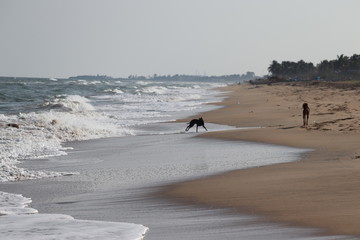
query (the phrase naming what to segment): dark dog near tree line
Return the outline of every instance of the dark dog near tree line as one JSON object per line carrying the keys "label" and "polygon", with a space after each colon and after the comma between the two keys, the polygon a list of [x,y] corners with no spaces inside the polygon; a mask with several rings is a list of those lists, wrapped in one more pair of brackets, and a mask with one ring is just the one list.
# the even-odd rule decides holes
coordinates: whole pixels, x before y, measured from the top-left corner
{"label": "dark dog near tree line", "polygon": [[310,109],[307,103],[303,103],[303,126],[308,126],[309,115],[310,113]]}
{"label": "dark dog near tree line", "polygon": [[185,130],[186,131],[187,131],[196,124],[196,132],[198,132],[198,128],[199,126],[203,126],[207,132],[203,118],[202,117],[198,119],[194,119],[189,122],[189,124]]}

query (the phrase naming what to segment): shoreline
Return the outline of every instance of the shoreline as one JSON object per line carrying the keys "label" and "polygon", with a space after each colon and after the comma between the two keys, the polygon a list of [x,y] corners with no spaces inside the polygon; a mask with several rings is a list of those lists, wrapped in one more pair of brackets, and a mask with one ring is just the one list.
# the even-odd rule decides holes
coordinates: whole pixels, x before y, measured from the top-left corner
{"label": "shoreline", "polygon": [[[273,239],[288,239],[289,235],[305,236],[316,232],[311,229],[301,229],[278,226],[275,224],[259,222],[257,216],[240,215],[228,210],[181,204],[168,199],[160,198],[156,193],[163,185],[216,174],[231,170],[235,165],[239,168],[245,166],[259,166],[270,163],[264,161],[264,156],[271,156],[272,163],[289,161],[289,156],[295,160],[298,153],[297,149],[244,142],[240,144],[247,158],[242,162],[236,161],[239,143],[232,141],[226,141],[215,139],[205,139],[196,138],[196,133],[180,134],[149,135],[90,140],[69,143],[68,147],[73,146],[68,155],[56,157],[49,160],[34,160],[26,163],[37,169],[64,171],[75,170],[81,174],[59,178],[43,179],[2,184],[3,190],[12,190],[33,200],[32,206],[41,213],[70,215],[76,219],[140,224],[151,229],[144,239],[168,239],[171,233],[171,239],[181,240],[185,238],[200,239],[203,234],[207,234],[207,239],[217,239],[221,236],[230,239],[249,236],[266,235],[268,240],[270,234]],[[168,123],[167,126],[177,130],[182,124]],[[223,164],[218,161],[225,153],[229,159]],[[223,126],[216,126],[209,123],[208,127],[213,130],[218,127],[224,130]],[[160,122],[159,129],[165,129],[164,124]],[[236,221],[241,227],[233,226]],[[259,152],[254,159],[254,151]],[[219,227],[224,232],[218,233]],[[121,154],[123,161],[119,161]],[[202,229],[208,229],[205,233]],[[204,154],[209,157],[203,158]]]}
{"label": "shoreline", "polygon": [[[360,216],[357,204],[360,200],[360,192],[357,187],[360,180],[360,151],[357,151],[360,128],[359,124],[360,114],[360,102],[357,98],[359,91],[356,87],[338,87],[326,84],[299,83],[293,84],[282,83],[270,86],[264,85],[259,86],[247,85],[230,86],[222,89],[228,92],[228,97],[221,102],[216,104],[224,107],[202,114],[206,122],[242,127],[262,127],[254,129],[208,132],[199,137],[257,142],[304,148],[315,149],[302,157],[301,161],[241,170],[236,170],[223,174],[202,179],[180,183],[167,187],[161,195],[182,201],[189,201],[196,204],[203,204],[217,207],[234,208],[246,213],[254,213],[261,216],[266,216],[268,220],[306,227],[317,228],[323,230],[324,234],[339,235],[360,235],[357,224],[360,220]],[[308,102],[311,110],[310,114],[309,127],[302,127],[301,107],[303,102]]]}

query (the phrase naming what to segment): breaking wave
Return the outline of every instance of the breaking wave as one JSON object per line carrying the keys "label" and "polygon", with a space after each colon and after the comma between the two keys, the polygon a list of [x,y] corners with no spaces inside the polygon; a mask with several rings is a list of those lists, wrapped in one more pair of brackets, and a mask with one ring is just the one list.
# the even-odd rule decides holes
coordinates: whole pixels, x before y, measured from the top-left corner
{"label": "breaking wave", "polygon": [[[204,83],[160,81],[121,81],[51,80],[45,81],[41,79],[37,81],[32,81],[25,79],[14,79],[1,84],[0,95],[4,100],[0,107],[0,165],[0,182],[58,176],[71,173],[60,173],[41,171],[32,171],[16,167],[19,162],[24,160],[64,155],[67,149],[62,146],[64,142],[85,140],[109,137],[134,135],[140,134],[137,126],[163,121],[175,120],[176,113],[181,112],[190,115],[204,103],[213,102],[215,93],[211,88],[225,85],[214,83]],[[10,128],[7,124],[12,124]]]}

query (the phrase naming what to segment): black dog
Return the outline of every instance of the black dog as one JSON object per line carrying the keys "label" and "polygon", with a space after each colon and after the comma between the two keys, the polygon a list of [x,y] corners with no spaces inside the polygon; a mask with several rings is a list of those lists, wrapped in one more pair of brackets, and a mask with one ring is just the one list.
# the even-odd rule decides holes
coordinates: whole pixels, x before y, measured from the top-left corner
{"label": "black dog", "polygon": [[307,103],[304,103],[303,106],[303,126],[307,126],[308,125],[308,121],[310,112],[310,109]]}
{"label": "black dog", "polygon": [[187,131],[196,124],[196,132],[198,132],[198,128],[199,126],[203,126],[207,132],[203,118],[202,117],[198,119],[194,119],[189,122],[189,124],[185,130],[186,131]]}

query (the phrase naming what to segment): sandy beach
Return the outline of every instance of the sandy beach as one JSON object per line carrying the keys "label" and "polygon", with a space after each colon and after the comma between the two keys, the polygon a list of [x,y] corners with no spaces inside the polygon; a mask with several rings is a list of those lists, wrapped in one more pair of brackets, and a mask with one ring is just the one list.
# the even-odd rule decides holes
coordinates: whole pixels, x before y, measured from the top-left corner
{"label": "sandy beach", "polygon": [[[250,141],[313,149],[314,151],[304,154],[301,161],[286,163],[235,171],[213,177],[180,183],[167,188],[164,194],[169,197],[182,201],[190,201],[196,204],[203,204],[219,207],[234,207],[239,209],[243,212],[266,216],[268,220],[303,226],[323,229],[325,234],[359,236],[360,210],[358,206],[360,199],[359,185],[360,181],[360,152],[359,148],[360,130],[360,88],[354,83],[343,84],[314,82],[286,83],[258,86],[245,84],[227,87],[221,90],[227,91],[227,98],[219,104],[224,107],[201,115],[209,122],[240,127],[261,127],[245,130],[235,130],[216,132],[210,132],[200,136],[206,138],[215,138]],[[304,101],[308,103],[311,110],[309,124],[306,128],[302,126],[302,105]]]}

